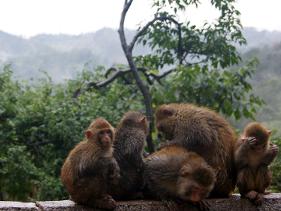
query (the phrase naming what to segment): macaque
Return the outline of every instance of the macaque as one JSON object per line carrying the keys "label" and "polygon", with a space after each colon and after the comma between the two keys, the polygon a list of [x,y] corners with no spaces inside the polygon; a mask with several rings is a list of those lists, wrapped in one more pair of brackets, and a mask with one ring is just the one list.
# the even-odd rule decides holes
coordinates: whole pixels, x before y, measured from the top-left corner
{"label": "macaque", "polygon": [[113,156],[114,129],[104,118],[98,118],[93,121],[85,132],[85,140],[76,145],[72,151],[69,154],[65,161],[61,170],[61,180],[70,195],[72,200],[79,204],[106,209],[113,209],[116,207],[116,203],[108,193],[108,187],[118,181],[119,177],[119,167]]}
{"label": "macaque", "polygon": [[148,134],[149,129],[148,122],[146,116],[139,112],[131,111],[125,114],[118,125],[116,131],[116,135],[114,145],[114,156],[120,168],[120,179],[118,184],[112,186],[111,190],[111,194],[114,199],[120,199],[124,200],[141,198],[142,196],[141,192],[143,185],[143,176],[142,178],[144,164],[143,159],[144,147],[146,138]]}
{"label": "macaque", "polygon": [[234,147],[237,140],[234,130],[226,120],[217,113],[207,108],[197,106],[190,104],[167,104],[159,107],[156,112],[156,124],[159,134],[164,135],[165,140],[169,140],[164,145],[176,144],[188,150],[196,153],[200,156],[213,168],[216,175],[216,183],[211,193],[211,197],[227,197],[234,190],[236,182],[236,175],[234,163]]}
{"label": "macaque", "polygon": [[261,124],[257,122],[253,122],[248,124],[245,128],[241,137],[237,144],[237,148],[235,152],[235,162],[238,174],[237,183],[238,188],[241,195],[243,197],[250,199],[254,204],[259,205],[262,203],[265,190],[271,183],[272,175],[268,167],[273,160],[276,156],[278,152],[278,147],[270,142],[269,140],[271,133],[271,131],[267,129]]}
{"label": "macaque", "polygon": [[213,188],[215,183],[215,173],[211,166],[207,164],[203,158],[194,152],[191,152],[182,147],[174,145],[168,145],[148,156],[145,160],[145,164],[144,177],[146,185],[146,195],[153,198],[163,200],[181,200],[196,203],[207,197]]}

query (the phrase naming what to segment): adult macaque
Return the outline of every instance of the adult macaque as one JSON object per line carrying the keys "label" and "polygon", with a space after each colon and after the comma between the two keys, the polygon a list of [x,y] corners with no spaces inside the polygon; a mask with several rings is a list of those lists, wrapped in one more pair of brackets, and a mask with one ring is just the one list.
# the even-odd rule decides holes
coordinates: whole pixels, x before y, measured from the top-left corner
{"label": "adult macaque", "polygon": [[207,197],[213,188],[215,183],[215,173],[211,166],[208,165],[203,158],[194,152],[190,152],[182,147],[174,145],[169,145],[150,155],[145,160],[145,164],[144,177],[146,185],[146,195],[153,198],[162,200],[175,199],[175,200],[180,199],[182,200],[196,203]]}
{"label": "adult macaque", "polygon": [[85,132],[85,140],[76,145],[72,151],[69,154],[65,161],[61,170],[61,180],[70,195],[72,200],[79,204],[91,206],[99,208],[109,209],[113,209],[116,207],[116,203],[108,193],[108,187],[118,181],[119,175],[119,168],[117,163],[113,156],[113,151],[114,131],[109,122],[102,118],[98,118],[93,121]]}
{"label": "adult macaque", "polygon": [[211,194],[212,197],[226,197],[234,190],[236,182],[236,175],[234,163],[234,147],[237,139],[234,131],[227,121],[217,113],[209,109],[203,107],[199,107],[191,104],[167,104],[159,107],[156,112],[156,125],[159,132],[163,134],[168,141],[168,144],[175,144],[195,153],[203,157],[206,162],[213,168],[216,175],[216,183]]}
{"label": "adult macaque", "polygon": [[271,131],[266,129],[263,125],[257,122],[252,122],[246,126],[242,135],[240,139],[237,144],[237,148],[235,152],[235,162],[238,174],[237,183],[238,188],[241,196],[250,199],[254,203],[258,205],[262,203],[265,190],[271,183],[272,175],[268,167],[270,163],[274,160],[278,152],[278,147],[269,141]]}

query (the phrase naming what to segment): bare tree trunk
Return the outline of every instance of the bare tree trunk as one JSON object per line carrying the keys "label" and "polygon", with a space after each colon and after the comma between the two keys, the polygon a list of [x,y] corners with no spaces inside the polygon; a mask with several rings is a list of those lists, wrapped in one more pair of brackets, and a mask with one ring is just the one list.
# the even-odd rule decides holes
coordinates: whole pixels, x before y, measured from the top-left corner
{"label": "bare tree trunk", "polygon": [[148,87],[144,84],[138,72],[135,64],[133,60],[132,51],[133,49],[128,46],[124,30],[124,23],[127,12],[133,1],[134,0],[125,0],[124,5],[123,11],[122,11],[120,23],[118,31],[123,51],[124,51],[127,60],[130,68],[132,72],[137,85],[143,96],[146,111],[146,115],[149,121],[150,130],[149,135],[147,139],[147,143],[149,152],[153,152],[154,150],[154,145],[152,139],[152,131],[154,124],[154,120],[152,108],[152,102],[151,95],[150,95]]}

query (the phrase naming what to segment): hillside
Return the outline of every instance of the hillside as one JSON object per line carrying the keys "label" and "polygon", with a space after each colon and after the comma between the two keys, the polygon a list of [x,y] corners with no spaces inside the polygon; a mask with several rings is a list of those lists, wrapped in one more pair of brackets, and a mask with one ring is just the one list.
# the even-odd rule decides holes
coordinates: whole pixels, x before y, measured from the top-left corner
{"label": "hillside", "polygon": [[[27,39],[9,34],[0,31],[0,64],[8,63],[12,63],[14,69],[17,77],[27,79],[36,78],[42,74],[40,71],[46,71],[52,77],[54,81],[59,82],[65,79],[70,79],[75,74],[83,69],[84,65],[91,69],[93,66],[100,65],[110,66],[117,63],[124,63],[125,59],[122,52],[117,31],[108,28],[104,28],[96,32],[78,35],[74,36],[61,34],[57,35],[53,35],[43,34]],[[268,46],[269,48],[281,42],[281,32],[258,31],[253,28],[245,28],[244,33],[249,45],[241,47],[241,52],[246,52],[253,48],[263,48],[263,46]],[[145,50],[141,46],[136,49],[136,53],[144,53]],[[133,36],[134,31],[127,30],[127,32],[129,39]]]}
{"label": "hillside", "polygon": [[[75,36],[62,34],[58,35],[53,35],[43,34],[26,39],[9,34],[0,31],[0,64],[4,64],[11,63],[15,72],[17,77],[27,79],[36,78],[42,74],[41,72],[45,71],[52,77],[54,81],[59,82],[63,80],[72,78],[75,74],[83,69],[85,65],[90,69],[94,66],[101,65],[110,66],[117,63],[125,63],[125,57],[123,56],[117,32],[111,29],[104,28],[94,33],[83,34]],[[127,31],[128,37],[132,37],[134,31]],[[145,51],[142,47],[135,50],[139,53]]]}
{"label": "hillside", "polygon": [[[108,67],[114,64],[122,63],[126,62],[121,49],[118,35],[116,30],[105,28],[96,32],[78,35],[74,36],[70,35],[52,35],[44,34],[26,39],[0,31],[0,65],[11,63],[15,72],[16,77],[22,79],[35,79],[42,76],[44,71],[50,75],[54,82],[62,82],[63,80],[70,79],[84,68],[93,69],[94,66],[100,65],[104,65]],[[245,60],[255,57],[259,59],[260,63],[257,68],[257,71],[252,81],[256,94],[262,97],[267,103],[257,116],[257,120],[266,122],[273,128],[280,128],[281,122],[281,62],[281,32],[273,31],[258,31],[253,28],[245,28],[243,32],[248,44],[238,48]],[[144,53],[149,51],[140,46],[136,49],[136,53]],[[132,38],[134,31],[127,30],[128,38]]]}

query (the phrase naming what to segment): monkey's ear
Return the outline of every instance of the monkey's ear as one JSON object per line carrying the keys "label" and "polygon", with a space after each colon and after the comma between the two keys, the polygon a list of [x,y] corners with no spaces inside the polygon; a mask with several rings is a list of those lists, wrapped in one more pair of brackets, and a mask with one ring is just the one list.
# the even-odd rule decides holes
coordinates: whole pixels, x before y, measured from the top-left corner
{"label": "monkey's ear", "polygon": [[145,124],[147,120],[147,118],[145,116],[143,117],[139,120],[140,123]]}
{"label": "monkey's ear", "polygon": [[269,136],[270,134],[271,136],[272,131],[271,130],[267,130]]}
{"label": "monkey's ear", "polygon": [[170,106],[167,106],[163,108],[162,111],[164,115],[168,116],[172,116],[174,114],[175,110],[174,109],[169,107]]}
{"label": "monkey's ear", "polygon": [[92,138],[93,134],[91,130],[86,130],[84,133],[86,138],[88,139]]}
{"label": "monkey's ear", "polygon": [[187,176],[191,173],[192,169],[190,165],[184,165],[180,170],[179,174],[181,174],[179,175],[184,177]]}

